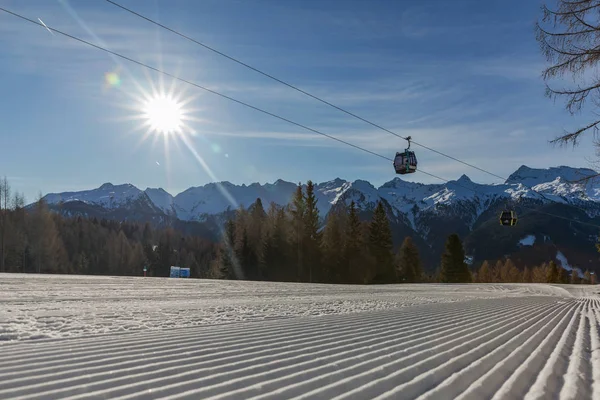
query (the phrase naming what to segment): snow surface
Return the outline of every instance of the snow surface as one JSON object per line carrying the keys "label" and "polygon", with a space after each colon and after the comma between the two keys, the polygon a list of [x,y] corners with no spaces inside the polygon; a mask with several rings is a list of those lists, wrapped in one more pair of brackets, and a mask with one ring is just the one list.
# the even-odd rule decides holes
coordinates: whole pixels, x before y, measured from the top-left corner
{"label": "snow surface", "polygon": [[600,359],[594,351],[600,347],[598,323],[600,316],[600,291],[596,286],[527,284],[419,285],[363,286],[140,278],[0,274],[0,353],[0,399],[109,398],[329,399],[372,398],[466,399],[535,398],[585,399],[600,398]]}

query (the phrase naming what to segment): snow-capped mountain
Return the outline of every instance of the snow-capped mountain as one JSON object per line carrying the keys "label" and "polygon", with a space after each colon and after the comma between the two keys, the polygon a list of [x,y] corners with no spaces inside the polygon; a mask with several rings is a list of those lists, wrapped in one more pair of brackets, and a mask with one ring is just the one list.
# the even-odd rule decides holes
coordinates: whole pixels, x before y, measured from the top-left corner
{"label": "snow-capped mountain", "polygon": [[174,197],[163,189],[161,188],[147,188],[144,192],[155,206],[161,210],[166,214],[175,216],[176,214],[174,201]]}
{"label": "snow-capped mountain", "polygon": [[43,197],[48,204],[67,203],[77,201],[100,206],[111,209],[125,206],[139,199],[144,194],[141,190],[130,184],[114,185],[110,183],[106,183],[96,189],[76,192],[66,192],[55,194],[49,194]]}
{"label": "snow-capped mountain", "polygon": [[[521,196],[535,198],[545,198],[557,202],[573,204],[578,204],[582,202],[600,202],[600,182],[597,178],[593,178],[585,182],[581,182],[586,178],[595,177],[599,174],[591,169],[583,168],[575,168],[563,166],[545,169],[533,169],[522,165],[518,170],[509,177],[506,182],[509,185],[517,184],[517,188],[513,192],[513,196],[517,197]],[[535,189],[533,192],[529,188]]]}
{"label": "snow-capped mountain", "polygon": [[597,175],[596,171],[586,168],[576,168],[565,166],[553,167],[545,169],[535,169],[523,165],[509,176],[505,183],[521,183],[528,186],[534,186],[542,183],[551,182],[560,177],[565,181],[569,181],[573,182]]}
{"label": "snow-capped mountain", "polygon": [[[324,218],[333,205],[341,202],[347,205],[353,200],[361,210],[372,210],[379,200],[385,200],[396,217],[403,216],[409,220],[413,229],[418,228],[417,218],[424,213],[439,212],[447,213],[459,207],[461,213],[468,212],[473,223],[492,204],[503,204],[507,207],[513,207],[524,199],[572,204],[578,206],[584,205],[590,216],[600,215],[600,186],[597,182],[573,183],[583,177],[597,174],[592,169],[561,167],[545,169],[533,169],[522,165],[504,184],[477,184],[463,174],[458,180],[440,184],[426,184],[410,182],[395,178],[377,188],[365,180],[347,181],[339,178],[314,185],[320,212]],[[43,198],[50,204],[65,204],[78,201],[108,209],[126,208],[142,198],[167,215],[186,221],[203,220],[206,216],[218,214],[241,206],[248,207],[260,197],[266,208],[271,202],[281,205],[289,204],[297,184],[280,180],[262,185],[258,183],[235,185],[229,182],[210,183],[202,186],[192,187],[174,196],[160,188],[148,188],[143,191],[130,184],[114,185],[107,183],[96,189],[77,192],[67,192],[47,195]]]}
{"label": "snow-capped mountain", "polygon": [[[597,235],[595,226],[600,226],[600,179],[574,183],[583,177],[596,175],[592,169],[561,167],[538,169],[522,166],[502,184],[481,184],[471,181],[465,174],[456,180],[441,184],[427,184],[410,182],[395,178],[378,187],[364,180],[347,181],[339,178],[314,185],[321,217],[325,218],[332,207],[342,207],[354,201],[364,218],[369,218],[378,201],[382,200],[389,214],[396,243],[408,234],[415,239],[421,249],[437,258],[449,233],[457,233],[464,238],[469,251],[476,253],[486,249],[487,254],[506,255],[516,250],[529,251],[537,246],[522,246],[519,241],[528,235],[552,237],[554,243],[565,243],[578,251],[587,248]],[[281,206],[289,204],[298,184],[279,179],[273,183],[262,184],[236,185],[229,182],[210,183],[202,186],[192,187],[174,196],[159,187],[141,190],[130,184],[114,185],[107,183],[96,189],[45,195],[45,200],[53,209],[68,215],[96,216],[103,218],[140,220],[180,226],[204,221],[214,225],[209,231],[218,232],[217,226],[239,206],[250,207],[259,197],[266,209],[271,202]],[[506,208],[517,209],[520,223],[507,234],[497,222],[498,212]],[[578,258],[567,250],[560,248],[570,260]],[[586,261],[592,262],[593,256],[585,250]],[[573,224],[572,220],[580,220],[590,225]],[[551,243],[542,239],[537,243]],[[495,247],[496,253],[489,251]]]}

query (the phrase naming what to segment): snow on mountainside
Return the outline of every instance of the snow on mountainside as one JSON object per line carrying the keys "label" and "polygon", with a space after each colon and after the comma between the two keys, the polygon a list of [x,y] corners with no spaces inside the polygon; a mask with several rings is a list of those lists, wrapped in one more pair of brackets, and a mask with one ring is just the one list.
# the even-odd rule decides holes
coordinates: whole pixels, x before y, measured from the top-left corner
{"label": "snow on mountainside", "polygon": [[[600,186],[597,181],[577,184],[569,182],[596,173],[592,170],[583,168],[559,167],[544,169],[535,169],[523,166],[509,177],[508,183],[491,185],[472,182],[465,174],[457,180],[441,184],[426,184],[410,182],[395,178],[378,188],[363,179],[350,182],[339,178],[314,185],[320,214],[324,217],[332,206],[340,201],[348,205],[353,200],[360,210],[372,210],[380,199],[384,199],[390,205],[392,213],[397,216],[404,215],[415,228],[417,219],[422,213],[454,212],[473,222],[493,204],[511,199],[525,198],[587,206],[589,215],[600,215]],[[119,185],[105,184],[97,189],[78,192],[68,192],[48,195],[44,197],[49,204],[65,203],[76,200],[110,209],[122,207],[140,198],[147,198],[157,208],[182,220],[202,220],[204,216],[222,213],[229,208],[234,209],[241,205],[248,207],[260,197],[266,209],[271,202],[281,205],[289,204],[297,184],[280,180],[262,185],[258,183],[236,185],[229,182],[210,183],[203,186],[192,187],[174,196],[161,189],[148,188],[144,192],[129,184]],[[542,192],[543,197],[526,186],[533,186],[534,190]]]}
{"label": "snow on mountainside", "polygon": [[121,207],[131,203],[139,198],[144,194],[141,190],[130,184],[114,185],[110,183],[106,183],[96,189],[74,192],[52,193],[44,196],[45,201],[50,204],[66,203],[74,201],[79,201],[90,204],[99,205],[105,208],[110,209]]}
{"label": "snow on mountainside", "polygon": [[146,193],[153,204],[167,214],[175,214],[174,205],[174,200],[173,196],[161,188],[147,188],[144,192]]}
{"label": "snow on mountainside", "polygon": [[540,184],[540,183],[551,182],[560,177],[565,181],[576,181],[586,177],[593,176],[597,174],[595,171],[587,168],[576,168],[565,166],[554,167],[543,169],[538,169],[532,168],[522,165],[519,169],[509,176],[505,183],[510,184],[521,183],[528,186],[534,186]]}
{"label": "snow on mountainside", "polygon": [[[177,215],[180,219],[189,220],[197,219],[203,215],[209,214],[217,214],[226,211],[229,207],[234,210],[240,205],[247,208],[260,197],[265,209],[272,202],[283,205],[287,203],[295,190],[296,184],[279,180],[274,183],[262,185],[258,183],[254,183],[250,185],[235,185],[229,182],[210,183],[203,186],[189,188],[183,192],[175,196],[174,201]],[[236,200],[234,205],[226,196]]]}
{"label": "snow on mountainside", "polygon": [[[216,214],[226,211],[228,207],[235,209],[240,205],[247,207],[254,203],[259,197],[266,209],[271,202],[281,205],[286,205],[291,199],[297,187],[295,183],[288,182],[281,180],[263,185],[256,183],[249,185],[235,185],[228,182],[211,183],[198,187],[192,187],[174,197],[174,204],[177,215],[180,219],[191,220],[200,218],[204,215]],[[330,210],[331,206],[348,187],[350,183],[338,178],[334,180],[314,185],[320,214],[324,215]],[[227,200],[223,192],[227,192],[235,201],[235,205]]]}
{"label": "snow on mountainside", "polygon": [[345,188],[339,196],[337,201],[344,201],[348,206],[353,200],[360,209],[366,210],[375,208],[380,198],[382,197],[379,191],[369,182],[362,180],[357,180],[346,185]]}
{"label": "snow on mountainside", "polygon": [[506,182],[508,184],[513,184],[520,183],[526,187],[531,187],[537,191],[551,196],[553,201],[565,202],[567,197],[596,201],[600,201],[600,187],[597,179],[593,179],[584,184],[584,182],[574,183],[588,177],[593,177],[598,174],[593,170],[585,168],[575,168],[564,166],[556,167],[545,169],[533,169],[522,165],[516,172],[510,175]]}

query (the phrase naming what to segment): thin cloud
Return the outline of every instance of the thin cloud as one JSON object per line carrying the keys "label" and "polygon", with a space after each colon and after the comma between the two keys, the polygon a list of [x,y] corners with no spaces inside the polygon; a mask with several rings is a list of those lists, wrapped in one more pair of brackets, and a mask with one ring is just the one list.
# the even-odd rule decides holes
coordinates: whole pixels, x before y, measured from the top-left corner
{"label": "thin cloud", "polygon": [[200,134],[211,136],[218,136],[233,137],[243,139],[271,139],[289,141],[287,140],[304,141],[311,141],[325,139],[322,135],[307,132],[307,133],[277,131],[248,131],[238,130],[236,131],[223,129],[223,131],[201,131]]}
{"label": "thin cloud", "polygon": [[[476,11],[468,4],[460,4],[456,2],[438,2],[434,3],[424,3],[406,8],[402,13],[400,23],[403,32],[406,37],[420,39],[433,36],[440,36],[451,37],[462,42],[480,40],[487,34],[492,34],[522,27],[531,23],[525,19],[508,21],[491,21],[483,16],[478,16]],[[467,10],[471,11],[467,22],[459,18],[449,18],[450,12],[461,13]],[[461,6],[466,10],[460,10]]]}
{"label": "thin cloud", "polygon": [[[110,13],[96,11],[92,12],[82,12],[80,16],[85,25],[85,29],[69,15],[53,8],[47,13],[35,11],[39,14],[50,15],[44,18],[46,25],[100,45],[104,45],[111,50],[167,70],[180,73],[192,80],[200,69],[206,73],[214,67],[207,64],[183,43],[179,41],[168,42],[168,46],[163,45],[162,32],[157,35],[157,31],[151,28],[138,26],[129,19]],[[13,60],[12,67],[21,73],[25,65],[29,73],[55,77],[59,73],[68,78],[68,82],[75,83],[89,81],[90,74],[118,65],[110,55],[59,34],[49,36],[43,27],[36,26],[2,13],[0,17],[0,43]],[[125,60],[116,59],[125,68],[137,72],[141,68]],[[26,16],[31,15],[34,11],[20,10]],[[90,31],[96,37],[90,37]]]}
{"label": "thin cloud", "polygon": [[516,54],[512,56],[506,56],[499,58],[494,58],[473,62],[470,66],[470,70],[473,74],[485,76],[494,76],[501,77],[513,80],[530,80],[542,83],[542,79],[541,75],[546,65],[541,58],[542,57],[525,61]]}

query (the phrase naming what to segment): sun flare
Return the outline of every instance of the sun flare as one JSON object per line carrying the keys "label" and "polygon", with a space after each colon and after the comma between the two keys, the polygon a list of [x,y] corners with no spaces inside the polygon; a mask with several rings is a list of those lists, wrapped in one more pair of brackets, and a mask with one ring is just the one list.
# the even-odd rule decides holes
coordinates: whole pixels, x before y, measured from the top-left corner
{"label": "sun flare", "polygon": [[181,105],[173,98],[167,95],[156,95],[146,101],[143,107],[143,114],[150,128],[150,129],[166,135],[180,132],[183,124],[183,111]]}
{"label": "sun flare", "polygon": [[150,140],[153,146],[161,142],[167,152],[171,151],[171,143],[178,147],[184,137],[196,137],[198,133],[195,126],[206,123],[206,119],[198,117],[204,109],[193,106],[198,104],[198,95],[188,94],[184,88],[179,88],[173,81],[169,86],[161,80],[155,82],[149,76],[146,84],[133,80],[130,87],[118,87],[127,96],[127,102],[122,106],[129,111],[129,115],[122,117],[127,121],[136,121],[131,133],[139,137],[136,149],[144,143]]}

